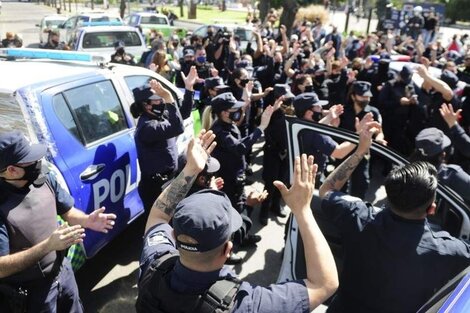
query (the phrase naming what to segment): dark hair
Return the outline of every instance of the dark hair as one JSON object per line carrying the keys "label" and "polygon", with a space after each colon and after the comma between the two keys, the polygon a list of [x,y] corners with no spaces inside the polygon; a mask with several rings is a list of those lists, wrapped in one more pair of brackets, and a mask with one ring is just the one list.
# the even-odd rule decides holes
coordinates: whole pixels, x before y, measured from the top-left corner
{"label": "dark hair", "polygon": [[399,167],[394,167],[385,179],[385,187],[388,200],[391,206],[392,210],[403,213],[415,213],[419,214],[424,213],[434,200],[437,187],[437,170],[433,165],[427,162],[418,161]]}
{"label": "dark hair", "polygon": [[410,157],[410,161],[415,162],[421,161],[430,163],[431,164],[437,169],[439,169],[441,165],[445,160],[445,156],[444,151],[435,155],[431,156],[424,156],[419,150],[415,150]]}
{"label": "dark hair", "polygon": [[143,105],[146,103],[142,102],[135,102],[131,104],[130,109],[131,114],[136,120],[143,112]]}

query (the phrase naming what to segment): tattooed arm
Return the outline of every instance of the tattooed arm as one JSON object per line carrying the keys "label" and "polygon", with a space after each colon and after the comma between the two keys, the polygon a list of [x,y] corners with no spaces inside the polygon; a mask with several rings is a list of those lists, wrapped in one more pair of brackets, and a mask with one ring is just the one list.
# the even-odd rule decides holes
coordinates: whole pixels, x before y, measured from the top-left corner
{"label": "tattooed arm", "polygon": [[368,122],[362,130],[360,134],[359,140],[359,144],[355,152],[343,162],[329,175],[321,186],[319,190],[319,194],[320,198],[324,198],[329,192],[333,191],[337,191],[341,189],[350,177],[352,173],[366,154],[368,153],[372,140],[372,135],[380,128],[380,124],[376,122]]}
{"label": "tattooed arm", "polygon": [[193,138],[190,142],[187,149],[187,162],[183,170],[165,190],[160,195],[152,207],[146,224],[145,231],[146,232],[155,225],[163,223],[168,223],[171,219],[178,203],[186,196],[197,176],[204,168],[209,156],[216,144],[214,141],[215,136],[211,131],[205,132],[204,129],[197,138]]}

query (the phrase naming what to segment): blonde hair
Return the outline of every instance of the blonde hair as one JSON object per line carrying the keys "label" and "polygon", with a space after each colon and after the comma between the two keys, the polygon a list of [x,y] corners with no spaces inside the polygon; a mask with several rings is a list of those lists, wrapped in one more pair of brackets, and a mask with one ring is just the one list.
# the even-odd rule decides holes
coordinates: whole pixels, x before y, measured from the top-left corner
{"label": "blonde hair", "polygon": [[204,109],[201,120],[203,130],[204,129],[209,130],[212,125],[214,121],[212,117],[212,107],[209,105]]}

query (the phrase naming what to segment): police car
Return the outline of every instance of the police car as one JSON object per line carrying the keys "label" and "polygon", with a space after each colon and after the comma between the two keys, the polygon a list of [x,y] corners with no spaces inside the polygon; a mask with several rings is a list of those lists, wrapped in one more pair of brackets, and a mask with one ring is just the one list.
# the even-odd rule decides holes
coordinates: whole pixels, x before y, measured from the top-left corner
{"label": "police car", "polygon": [[[470,209],[463,199],[451,189],[445,185],[439,184],[437,189],[436,200],[437,207],[435,215],[427,217],[433,229],[447,231],[453,236],[469,242],[470,238]],[[458,275],[438,292],[420,309],[420,313],[441,312],[468,312],[468,305],[470,305],[470,268]],[[338,142],[348,141],[355,144],[359,142],[358,135],[346,130],[291,117],[286,117],[286,123],[290,169],[288,169],[292,178],[294,157],[299,155],[302,150],[301,134],[306,131],[312,131],[329,136],[334,140]],[[278,282],[289,281],[306,277],[306,268],[303,244],[295,218],[290,218],[287,227],[287,236]],[[313,199],[311,206],[312,211],[318,224],[329,244],[334,256],[339,273],[341,272],[343,255],[341,235],[338,227],[329,219],[323,215],[320,209],[321,203],[317,193]],[[385,192],[382,186],[383,176],[377,171],[373,171],[371,177],[371,188],[374,184],[378,190],[369,191],[365,198],[376,207],[381,207],[385,200]],[[408,163],[408,160],[386,146],[373,142],[370,150],[386,162],[395,165],[402,165]]]}
{"label": "police car", "polygon": [[135,27],[141,27],[142,30],[145,36],[149,36],[150,30],[156,29],[155,30],[162,33],[165,39],[169,39],[173,34],[179,34],[180,37],[184,37],[185,31],[170,25],[168,18],[163,14],[156,13],[150,12],[133,12],[124,19],[127,25]]}
{"label": "police car", "polygon": [[[60,183],[75,198],[75,206],[88,213],[102,206],[106,206],[106,211],[118,215],[114,229],[107,234],[88,231],[82,247],[87,258],[92,257],[143,212],[143,206],[137,191],[140,175],[134,138],[136,122],[132,117],[129,108],[133,101],[132,89],[146,85],[150,79],[156,79],[171,92],[178,105],[181,105],[183,94],[172,84],[154,72],[144,68],[115,64],[109,65],[101,58],[89,54],[65,51],[34,49],[0,49],[0,72],[4,73],[0,79],[0,132],[20,130],[27,134],[32,141],[46,144],[48,149],[47,157]],[[182,153],[193,134],[192,117],[184,121],[185,132],[177,138],[179,152]]]}

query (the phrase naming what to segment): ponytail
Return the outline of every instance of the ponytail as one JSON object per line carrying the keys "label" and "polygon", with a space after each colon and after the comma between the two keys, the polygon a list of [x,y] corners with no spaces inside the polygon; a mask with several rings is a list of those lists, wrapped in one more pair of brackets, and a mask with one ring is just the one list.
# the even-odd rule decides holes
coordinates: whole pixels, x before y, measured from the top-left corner
{"label": "ponytail", "polygon": [[202,116],[201,123],[202,121],[202,128],[208,130],[209,130],[212,125],[213,121],[212,114],[212,108],[209,104],[204,110]]}

